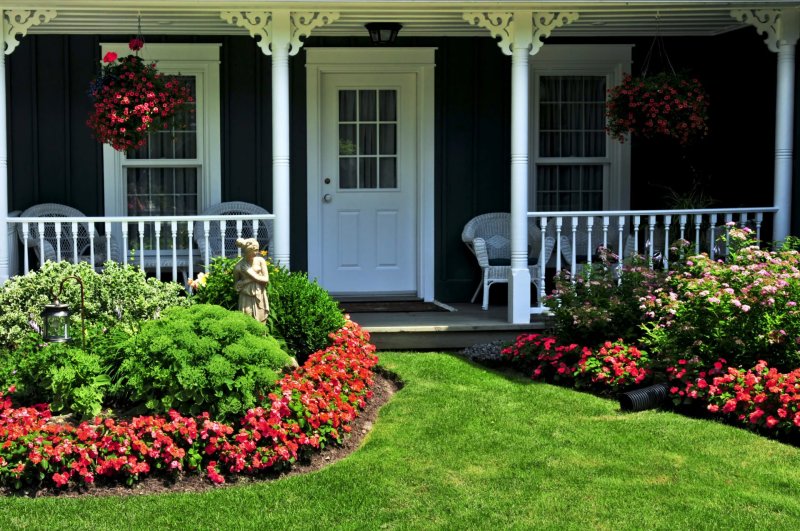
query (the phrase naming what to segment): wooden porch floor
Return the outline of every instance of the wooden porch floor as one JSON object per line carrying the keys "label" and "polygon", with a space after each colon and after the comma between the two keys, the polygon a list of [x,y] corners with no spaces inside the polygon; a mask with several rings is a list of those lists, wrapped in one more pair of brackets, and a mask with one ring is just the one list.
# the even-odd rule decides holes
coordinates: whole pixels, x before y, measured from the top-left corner
{"label": "wooden porch floor", "polygon": [[525,331],[541,330],[548,327],[544,317],[532,314],[530,324],[511,324],[507,322],[507,306],[492,306],[486,311],[481,310],[480,304],[457,303],[449,305],[457,310],[452,312],[399,312],[351,313],[351,319],[370,332],[372,341],[379,350],[457,350],[479,343],[486,343],[498,340],[511,341]]}

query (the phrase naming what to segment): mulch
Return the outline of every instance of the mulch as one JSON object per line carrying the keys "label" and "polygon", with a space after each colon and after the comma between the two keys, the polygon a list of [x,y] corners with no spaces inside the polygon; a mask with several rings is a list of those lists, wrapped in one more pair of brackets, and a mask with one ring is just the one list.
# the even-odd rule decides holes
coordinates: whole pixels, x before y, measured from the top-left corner
{"label": "mulch", "polygon": [[210,490],[277,480],[286,477],[317,471],[347,456],[358,449],[376,420],[380,409],[402,386],[392,375],[376,372],[374,377],[373,396],[367,403],[366,407],[351,424],[351,432],[344,439],[342,444],[331,444],[321,451],[313,453],[307,461],[297,462],[285,470],[257,476],[226,476],[226,483],[222,485],[215,485],[199,473],[181,474],[173,478],[155,477],[148,477],[130,486],[117,483],[102,483],[102,478],[98,478],[97,483],[85,486],[72,485],[66,489],[46,488],[15,491],[8,489],[0,489],[0,495],[36,497],[47,497],[56,496],[64,498],[91,496],[119,496],[201,492]]}

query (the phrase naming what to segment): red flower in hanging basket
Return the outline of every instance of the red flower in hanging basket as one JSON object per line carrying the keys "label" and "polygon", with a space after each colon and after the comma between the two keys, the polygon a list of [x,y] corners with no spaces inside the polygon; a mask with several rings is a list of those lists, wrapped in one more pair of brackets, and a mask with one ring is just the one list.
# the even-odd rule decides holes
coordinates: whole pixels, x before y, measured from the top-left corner
{"label": "red flower in hanging basket", "polygon": [[129,41],[129,48],[134,51],[137,51],[142,49],[144,45],[144,40],[138,37],[135,37]]}
{"label": "red flower in hanging basket", "polygon": [[644,77],[626,76],[621,84],[609,90],[606,105],[606,134],[623,143],[627,134],[646,138],[666,137],[675,139],[680,144],[685,145],[702,138],[708,135],[708,96],[698,79],[670,73],[662,73]]}
{"label": "red flower in hanging basket", "polygon": [[[94,108],[86,122],[99,142],[110,144],[115,150],[122,151],[139,148],[146,143],[149,132],[166,127],[175,114],[193,100],[189,88],[175,79],[161,74],[153,63],[147,63],[138,56],[130,55],[118,58],[110,51],[104,58],[104,64],[99,75],[90,85],[89,93],[94,103]],[[135,42],[141,39],[133,39],[129,45],[134,49]]]}

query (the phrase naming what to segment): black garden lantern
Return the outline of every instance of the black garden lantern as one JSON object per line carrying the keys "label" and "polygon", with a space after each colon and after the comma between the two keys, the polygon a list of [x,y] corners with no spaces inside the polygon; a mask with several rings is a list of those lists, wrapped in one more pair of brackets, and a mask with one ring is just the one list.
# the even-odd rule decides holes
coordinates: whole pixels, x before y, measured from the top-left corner
{"label": "black garden lantern", "polygon": [[69,322],[71,313],[67,305],[60,302],[59,298],[63,292],[64,284],[70,277],[79,283],[81,290],[81,305],[82,347],[85,348],[84,300],[84,288],[82,280],[77,275],[71,275],[64,278],[61,283],[58,293],[52,303],[45,305],[44,309],[41,315],[44,323],[43,338],[48,343],[64,343],[71,342],[72,339],[69,334]]}
{"label": "black garden lantern", "polygon": [[368,31],[372,42],[375,45],[384,46],[393,44],[402,25],[398,23],[388,22],[373,22],[365,25],[365,27]]}

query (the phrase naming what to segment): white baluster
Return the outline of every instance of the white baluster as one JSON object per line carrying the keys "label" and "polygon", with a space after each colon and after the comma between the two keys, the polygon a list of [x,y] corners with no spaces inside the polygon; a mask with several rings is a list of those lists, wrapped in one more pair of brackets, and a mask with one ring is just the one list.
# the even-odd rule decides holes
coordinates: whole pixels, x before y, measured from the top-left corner
{"label": "white baluster", "polygon": [[145,225],[144,221],[139,221],[138,224],[139,248],[139,259],[140,267],[143,271],[145,270],[144,255],[144,243]]}
{"label": "white baluster", "polygon": [[178,225],[177,221],[172,221],[171,224],[172,248],[172,278],[173,282],[177,282],[177,233]]}
{"label": "white baluster", "polygon": [[634,228],[633,226],[634,232],[634,252],[637,256],[639,253],[639,248],[638,244],[639,238],[639,233],[641,221],[641,216],[637,214],[634,218]]}
{"label": "white baluster", "polygon": [[577,233],[578,217],[573,215],[572,220],[572,234],[571,257],[571,265],[570,276],[573,283],[575,282],[575,277],[577,269],[576,260],[577,262],[577,248],[576,250],[577,241],[576,237]]}
{"label": "white baluster", "polygon": [[29,237],[29,222],[23,222],[23,249],[24,259],[23,257],[24,265],[24,272],[26,275],[29,271],[28,241]]}
{"label": "white baluster", "polygon": [[128,265],[129,240],[129,224],[124,222],[121,225],[123,240],[123,264]]}
{"label": "white baluster", "polygon": [[160,240],[161,232],[162,228],[161,221],[155,221],[154,224],[155,237],[156,245],[156,276],[160,281],[161,277],[161,257]]}
{"label": "white baluster", "polygon": [[681,240],[685,240],[685,230],[687,222],[687,215],[683,214],[679,217],[680,238]]}
{"label": "white baluster", "polygon": [[111,222],[104,222],[104,227],[106,243],[106,259],[107,261],[112,259],[111,244]]}
{"label": "white baluster", "polygon": [[701,226],[702,222],[702,215],[697,213],[694,217],[695,231],[695,254],[699,254],[700,252]]}
{"label": "white baluster", "polygon": [[61,222],[55,222],[55,230],[57,247],[57,251],[56,255],[57,257],[57,261],[62,261],[61,242],[62,230],[62,226]]}
{"label": "white baluster", "polygon": [[[242,221],[241,219],[237,219],[235,223],[236,223],[236,227],[237,239],[242,238]],[[237,256],[241,257],[242,253],[242,249],[237,247]]]}
{"label": "white baluster", "polygon": [[670,228],[672,221],[672,215],[666,215],[664,224],[665,228],[664,248],[663,263],[663,269],[668,271],[669,265],[669,261],[670,239]]}
{"label": "white baluster", "polygon": [[89,234],[90,246],[90,262],[94,267],[95,261],[94,238],[95,230],[94,223],[90,223],[92,224],[87,224],[87,229]]}
{"label": "white baluster", "polygon": [[205,254],[204,258],[205,264],[205,269],[207,273],[209,269],[210,259],[209,239],[210,221],[204,219],[203,224],[203,230],[204,246]]}
{"label": "white baluster", "polygon": [[761,212],[756,212],[755,214],[756,232],[756,238],[759,242],[761,239],[760,235],[761,231],[761,227],[763,220],[763,213]]}
{"label": "white baluster", "polygon": [[648,260],[650,269],[653,269],[654,261],[654,257],[655,239],[654,241],[656,217],[657,216],[653,215],[648,216],[649,240],[649,245]]}
{"label": "white baluster", "polygon": [[603,247],[608,248],[608,230],[610,223],[610,217],[608,216],[603,216]]}
{"label": "white baluster", "polygon": [[730,237],[729,235],[732,224],[733,218],[733,214],[728,212],[725,216],[725,239],[726,259],[729,254],[730,242]]}
{"label": "white baluster", "polygon": [[226,233],[226,220],[219,220],[219,227],[220,237],[221,247],[220,245],[221,252],[221,256],[226,256],[226,249],[225,245],[226,237],[225,239]]}
{"label": "white baluster", "polygon": [[538,301],[537,302],[539,308],[543,307],[546,292],[545,289],[545,270],[546,264],[544,263],[546,228],[548,222],[547,217],[542,217],[540,226],[541,244],[540,253],[538,261],[539,285],[539,292],[537,297]]}
{"label": "white baluster", "polygon": [[590,216],[587,219],[587,252],[588,264],[590,265],[592,264],[593,246],[592,238],[593,230],[594,218]]}
{"label": "white baluster", "polygon": [[711,260],[715,260],[716,250],[716,227],[718,219],[717,214],[711,214],[710,218],[711,234],[710,239],[711,237],[710,247],[711,245],[710,252],[710,256]]}
{"label": "white baluster", "polygon": [[71,222],[72,236],[73,260],[73,264],[78,264],[78,248],[77,250],[78,244],[78,223],[75,221]]}
{"label": "white baluster", "polygon": [[45,223],[41,222],[38,222],[38,232],[40,252],[39,257],[40,255],[40,262],[39,267],[43,266],[44,256],[45,258],[44,249],[44,243]]}
{"label": "white baluster", "polygon": [[188,275],[189,278],[184,280],[188,283],[188,280],[194,278],[193,250],[192,242],[193,242],[193,222],[187,222],[187,237],[188,241],[187,245],[189,256],[188,254],[189,261],[188,268],[189,266]]}
{"label": "white baluster", "polygon": [[[561,234],[563,219],[561,216],[557,216],[555,221],[556,225],[556,272],[557,274],[561,272]],[[540,268],[545,265],[540,262]],[[541,241],[544,243],[544,240]]]}

